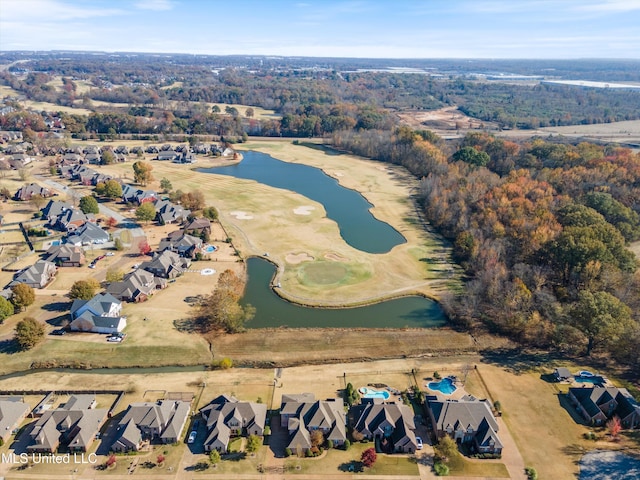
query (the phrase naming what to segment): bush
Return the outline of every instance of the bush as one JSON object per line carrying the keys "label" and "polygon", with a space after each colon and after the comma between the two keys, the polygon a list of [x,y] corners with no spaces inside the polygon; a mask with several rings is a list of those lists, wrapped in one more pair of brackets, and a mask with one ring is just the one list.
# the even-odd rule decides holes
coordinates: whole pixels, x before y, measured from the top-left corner
{"label": "bush", "polygon": [[209,454],[209,460],[212,465],[215,465],[219,463],[221,459],[220,453],[217,450],[213,449]]}
{"label": "bush", "polygon": [[526,467],[525,470],[525,472],[528,478],[528,480],[536,480],[538,479],[538,475],[536,470],[532,467]]}
{"label": "bush", "polygon": [[343,448],[346,451],[348,451],[351,445],[351,442],[347,439],[344,441]]}
{"label": "bush", "polygon": [[590,431],[583,434],[583,437],[588,440],[597,440],[597,436],[594,432]]}
{"label": "bush", "polygon": [[307,448],[305,451],[305,457],[307,457],[308,458],[313,456],[313,453],[310,448]]}
{"label": "bush", "polygon": [[289,457],[293,454],[292,453],[291,449],[287,447],[285,450],[285,457]]}
{"label": "bush", "polygon": [[442,378],[438,371],[434,371],[433,376],[434,379],[439,380]]}
{"label": "bush", "polygon": [[212,367],[215,369],[229,369],[233,367],[233,362],[229,357],[225,357],[220,360],[212,362]]}
{"label": "bush", "polygon": [[443,463],[437,461],[434,465],[434,471],[437,476],[448,476],[449,474],[449,467]]}

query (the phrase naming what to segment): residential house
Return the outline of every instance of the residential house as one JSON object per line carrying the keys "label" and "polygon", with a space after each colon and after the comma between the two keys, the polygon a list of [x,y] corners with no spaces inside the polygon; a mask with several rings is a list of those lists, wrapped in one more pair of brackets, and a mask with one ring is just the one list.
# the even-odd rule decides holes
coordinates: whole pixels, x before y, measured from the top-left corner
{"label": "residential house", "polygon": [[30,156],[24,153],[17,153],[12,155],[9,159],[9,163],[12,168],[18,170],[25,167],[33,161],[33,157]]}
{"label": "residential house", "polygon": [[287,446],[294,453],[300,453],[312,447],[311,432],[318,430],[322,432],[325,439],[332,441],[335,446],[342,445],[346,439],[346,420],[342,399],[330,399],[316,402],[314,394],[308,393],[291,395],[283,395],[280,414],[282,427],[287,429],[289,433],[289,440]]}
{"label": "residential house", "polygon": [[182,153],[172,160],[173,163],[184,164],[191,164],[196,163],[197,160],[195,155],[191,153],[190,153],[185,150],[185,151],[180,152]]}
{"label": "residential house", "polygon": [[78,267],[83,265],[86,261],[84,250],[79,246],[75,246],[67,244],[62,245],[52,245],[47,251],[45,255],[45,260],[54,264],[59,267]]}
{"label": "residential house", "polygon": [[87,223],[95,223],[95,216],[92,214],[86,214],[78,209],[67,209],[58,216],[54,227],[60,230],[70,232],[74,232]]}
{"label": "residential house", "polygon": [[160,151],[157,146],[153,145],[151,145],[147,147],[145,151],[147,152],[145,153],[157,153]]}
{"label": "residential house", "polygon": [[22,402],[20,397],[11,397],[0,400],[0,439],[5,443],[8,441],[13,431],[17,429],[30,411],[30,406],[27,404]]}
{"label": "residential house", "polygon": [[161,151],[157,154],[157,160],[164,161],[172,161],[172,162],[176,159],[181,155],[177,152],[172,150],[168,150],[164,151],[165,150]]}
{"label": "residential house", "polygon": [[608,420],[614,416],[619,416],[622,426],[629,429],[640,428],[640,405],[631,395],[626,389],[622,388],[592,386],[594,387],[585,387],[569,388],[568,397],[578,411],[585,419],[589,424],[599,426],[605,424]]}
{"label": "residential house", "polygon": [[56,200],[49,200],[48,204],[41,210],[41,217],[47,219],[47,223],[51,226],[55,225],[59,216],[66,211],[75,208],[72,204],[67,202]]}
{"label": "residential house", "polygon": [[34,196],[38,195],[44,198],[52,196],[52,194],[50,190],[35,183],[28,184],[30,185],[25,185],[17,190],[14,196],[14,199],[20,201],[29,201]]}
{"label": "residential house", "polygon": [[129,150],[127,146],[123,145],[122,145],[115,147],[114,153],[119,154],[129,155]]}
{"label": "residential house", "polygon": [[85,452],[89,449],[107,418],[107,409],[95,409],[95,395],[72,395],[65,405],[53,410],[45,411],[36,423],[30,434],[31,441],[27,448],[28,453],[54,453],[62,443],[70,452]]}
{"label": "residential house", "polygon": [[191,402],[167,400],[163,400],[156,403],[137,403],[131,404],[118,424],[116,439],[111,446],[111,451],[118,452],[136,451],[140,449],[143,440],[155,441],[165,444],[175,443],[180,439],[182,431],[189,417]]}
{"label": "residential house", "polygon": [[203,217],[201,218],[194,218],[186,223],[183,227],[184,232],[191,235],[195,235],[199,236],[203,235],[209,236],[211,233],[211,221],[208,219]]}
{"label": "residential house", "polygon": [[221,453],[226,453],[230,441],[232,437],[244,435],[255,435],[262,436],[264,432],[267,409],[266,405],[252,402],[240,402],[234,397],[228,397],[222,394],[200,410],[206,423],[208,434],[204,444],[205,451],[217,450]]}
{"label": "residential house", "polygon": [[154,293],[158,289],[166,288],[167,283],[164,278],[156,277],[151,273],[142,269],[138,269],[126,275],[122,281],[110,283],[105,291],[121,301],[138,302],[144,301]]}
{"label": "residential house", "polygon": [[97,165],[101,164],[102,160],[100,155],[97,153],[89,153],[85,155],[84,159],[84,163]]}
{"label": "residential house", "polygon": [[191,213],[191,211],[182,207],[181,205],[177,205],[168,200],[159,199],[154,202],[154,206],[156,210],[156,219],[161,225],[184,222]]}
{"label": "residential house", "polygon": [[99,226],[93,223],[88,222],[66,237],[65,242],[72,245],[80,246],[84,245],[103,244],[107,243],[110,238],[109,234]]}
{"label": "residential house", "polygon": [[134,202],[141,206],[144,203],[150,202],[154,202],[157,198],[157,193],[152,190],[138,190],[134,198]]}
{"label": "residential house", "polygon": [[449,434],[457,443],[469,445],[473,451],[480,453],[501,454],[503,446],[497,433],[499,428],[488,401],[476,399],[472,397],[464,397],[459,400],[438,400],[434,397],[428,400],[429,414],[433,429],[439,439]]}
{"label": "residential house", "polygon": [[76,331],[113,334],[121,331],[127,326],[126,317],[121,316],[122,303],[109,293],[102,293],[96,295],[90,300],[75,299],[71,307],[70,314],[71,318],[70,329]]}
{"label": "residential house", "polygon": [[177,253],[167,250],[155,254],[152,260],[142,263],[139,268],[147,271],[158,277],[172,279],[181,275],[186,271],[190,264],[190,260],[180,257]]}
{"label": "residential house", "polygon": [[54,280],[56,273],[56,267],[53,263],[43,260],[39,260],[33,265],[19,272],[15,275],[13,281],[8,285],[11,287],[21,283],[26,284],[33,288],[44,288]]}
{"label": "residential house", "polygon": [[169,251],[174,252],[183,257],[192,258],[202,249],[203,245],[202,239],[185,233],[181,229],[174,234],[160,241],[158,249],[159,252]]}
{"label": "residential house", "polygon": [[362,404],[352,407],[349,413],[349,418],[354,430],[370,440],[379,440],[381,449],[387,453],[414,453],[417,448],[413,410],[408,406],[401,403],[383,403],[369,399],[365,399]]}
{"label": "residential house", "polygon": [[71,153],[66,153],[63,157],[63,161],[70,163],[72,163],[77,164],[82,162],[83,158],[81,154],[77,152],[69,152]]}

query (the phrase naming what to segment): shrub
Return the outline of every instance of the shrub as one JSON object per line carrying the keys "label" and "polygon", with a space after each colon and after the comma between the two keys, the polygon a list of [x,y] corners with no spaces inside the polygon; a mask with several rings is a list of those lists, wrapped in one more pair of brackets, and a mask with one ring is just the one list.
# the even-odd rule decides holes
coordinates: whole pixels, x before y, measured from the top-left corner
{"label": "shrub", "polygon": [[285,457],[289,457],[293,454],[292,453],[291,449],[287,447],[285,450]]}
{"label": "shrub", "polygon": [[351,442],[347,439],[346,439],[343,445],[343,449],[346,451],[348,451],[351,445]]}
{"label": "shrub", "polygon": [[525,472],[528,478],[528,480],[536,480],[538,479],[538,475],[536,470],[532,467],[526,467],[525,470]]}
{"label": "shrub", "polygon": [[209,460],[212,465],[215,465],[219,463],[221,459],[220,453],[217,450],[213,449],[209,454]]}
{"label": "shrub", "polygon": [[449,467],[443,463],[437,461],[434,465],[434,471],[437,476],[448,476],[449,474]]}
{"label": "shrub", "polygon": [[305,451],[305,457],[307,457],[308,458],[313,456],[313,453],[310,448],[307,448]]}
{"label": "shrub", "polygon": [[442,378],[438,371],[434,371],[433,376],[434,379],[439,380]]}
{"label": "shrub", "polygon": [[368,468],[374,465],[377,459],[377,455],[375,449],[376,448],[368,448],[362,452],[361,458],[361,462],[362,462],[364,466]]}

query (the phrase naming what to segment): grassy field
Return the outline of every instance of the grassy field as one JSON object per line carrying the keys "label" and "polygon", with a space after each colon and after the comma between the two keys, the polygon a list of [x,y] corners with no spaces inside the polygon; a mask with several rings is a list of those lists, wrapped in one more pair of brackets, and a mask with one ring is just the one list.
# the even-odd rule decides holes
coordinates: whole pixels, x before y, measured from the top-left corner
{"label": "grassy field", "polygon": [[[155,179],[170,178],[175,189],[189,190],[198,188],[203,191],[208,203],[217,207],[223,224],[244,256],[259,255],[268,250],[271,260],[278,264],[281,295],[300,303],[323,305],[355,305],[404,294],[421,294],[435,298],[456,285],[456,279],[450,276],[454,268],[448,261],[449,250],[444,241],[423,229],[411,203],[407,199],[416,181],[402,169],[350,156],[327,155],[322,151],[281,141],[246,145],[284,160],[317,166],[334,176],[346,187],[360,191],[374,206],[371,211],[377,218],[390,224],[406,237],[407,243],[398,246],[385,254],[370,254],[352,248],[341,237],[336,223],[326,218],[323,206],[298,194],[231,177],[197,173],[188,168],[166,162],[153,162]],[[341,285],[328,284],[325,275],[334,276],[339,272],[327,272],[326,265],[351,273]],[[102,168],[117,175],[131,175],[131,165],[121,164]],[[201,157],[198,167],[214,166],[225,160]],[[313,261],[289,263],[287,256],[304,254]],[[293,212],[301,206],[314,206],[310,215],[298,215]],[[236,212],[246,212],[250,218],[239,216]]]}

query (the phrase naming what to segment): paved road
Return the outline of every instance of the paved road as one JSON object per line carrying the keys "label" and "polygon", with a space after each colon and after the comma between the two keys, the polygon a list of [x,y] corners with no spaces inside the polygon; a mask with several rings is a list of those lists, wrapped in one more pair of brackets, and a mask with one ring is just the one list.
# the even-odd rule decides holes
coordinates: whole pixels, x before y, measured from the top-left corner
{"label": "paved road", "polygon": [[[99,212],[106,216],[115,218],[118,222],[120,228],[129,230],[133,237],[144,237],[145,234],[142,228],[134,221],[124,216],[118,212],[110,208],[103,204],[99,203]],[[51,179],[45,178],[40,175],[34,175],[34,177],[60,192],[78,199],[83,196],[79,191],[75,191],[60,183]],[[87,194],[90,192],[82,192]]]}

